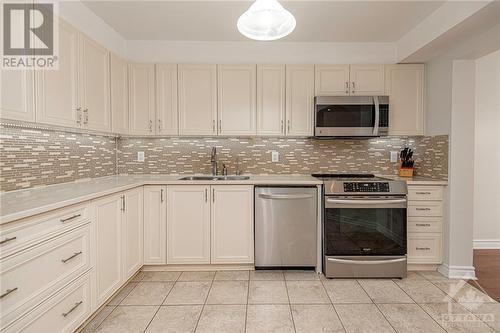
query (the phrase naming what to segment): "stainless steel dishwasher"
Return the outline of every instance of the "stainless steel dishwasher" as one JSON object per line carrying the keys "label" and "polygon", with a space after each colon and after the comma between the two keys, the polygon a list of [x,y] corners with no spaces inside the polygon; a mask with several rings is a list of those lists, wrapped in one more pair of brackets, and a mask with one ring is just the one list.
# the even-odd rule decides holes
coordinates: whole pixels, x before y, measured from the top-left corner
{"label": "stainless steel dishwasher", "polygon": [[255,187],[255,264],[256,268],[268,267],[315,267],[317,254],[317,187]]}

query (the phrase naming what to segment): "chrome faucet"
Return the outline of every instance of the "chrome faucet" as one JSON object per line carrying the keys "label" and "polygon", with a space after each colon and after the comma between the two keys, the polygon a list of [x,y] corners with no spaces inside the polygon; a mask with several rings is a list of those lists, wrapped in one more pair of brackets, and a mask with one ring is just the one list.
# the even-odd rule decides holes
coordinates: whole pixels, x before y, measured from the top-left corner
{"label": "chrome faucet", "polygon": [[212,147],[211,156],[211,160],[210,158],[211,164],[211,174],[214,176],[218,174],[217,167],[217,152],[216,147]]}

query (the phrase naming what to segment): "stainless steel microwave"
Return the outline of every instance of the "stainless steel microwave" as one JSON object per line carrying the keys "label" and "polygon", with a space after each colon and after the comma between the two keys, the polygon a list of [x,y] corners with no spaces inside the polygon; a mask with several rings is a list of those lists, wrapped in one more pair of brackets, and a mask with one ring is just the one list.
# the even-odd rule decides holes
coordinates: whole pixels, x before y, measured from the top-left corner
{"label": "stainless steel microwave", "polygon": [[389,119],[389,96],[319,96],[315,98],[315,137],[374,137],[388,135]]}

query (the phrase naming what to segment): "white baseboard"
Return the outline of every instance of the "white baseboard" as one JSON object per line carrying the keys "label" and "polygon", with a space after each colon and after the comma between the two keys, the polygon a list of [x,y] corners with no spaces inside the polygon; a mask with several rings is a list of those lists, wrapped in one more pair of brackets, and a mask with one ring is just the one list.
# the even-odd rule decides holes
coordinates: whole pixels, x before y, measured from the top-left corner
{"label": "white baseboard", "polygon": [[443,265],[439,266],[438,271],[439,272],[445,276],[452,279],[461,279],[476,280],[475,269],[473,266],[450,266],[446,264],[441,264]]}
{"label": "white baseboard", "polygon": [[476,249],[500,249],[500,239],[481,239],[477,240],[473,240],[473,248]]}

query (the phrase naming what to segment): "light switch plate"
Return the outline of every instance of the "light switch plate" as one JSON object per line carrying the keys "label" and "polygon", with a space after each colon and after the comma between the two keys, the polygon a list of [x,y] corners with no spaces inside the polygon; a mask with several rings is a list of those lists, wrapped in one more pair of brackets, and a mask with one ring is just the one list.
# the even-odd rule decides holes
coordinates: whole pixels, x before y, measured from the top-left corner
{"label": "light switch plate", "polygon": [[390,151],[390,161],[394,163],[398,162],[398,152],[396,151]]}
{"label": "light switch plate", "polygon": [[145,160],[145,155],[144,151],[139,151],[137,154],[137,161],[140,162],[144,162]]}
{"label": "light switch plate", "polygon": [[272,151],[271,154],[272,162],[278,162],[279,160],[279,152],[277,151]]}

